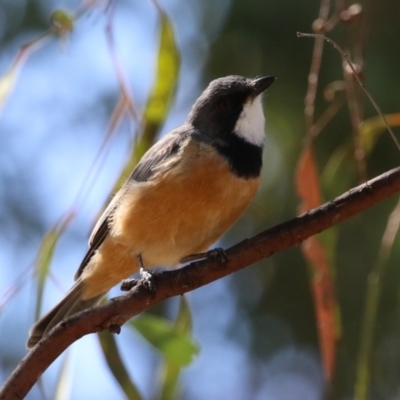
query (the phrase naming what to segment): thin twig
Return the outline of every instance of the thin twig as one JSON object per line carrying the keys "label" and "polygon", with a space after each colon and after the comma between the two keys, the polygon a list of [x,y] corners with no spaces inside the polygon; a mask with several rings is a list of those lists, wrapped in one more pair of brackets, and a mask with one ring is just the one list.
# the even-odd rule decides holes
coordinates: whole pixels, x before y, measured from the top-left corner
{"label": "thin twig", "polygon": [[[318,80],[321,63],[324,44],[324,40],[316,38],[314,46],[310,70],[308,77],[308,86],[305,101],[305,118],[307,131],[308,133],[314,122],[315,100],[318,86]],[[329,14],[330,4],[330,0],[322,0],[318,18],[316,22],[320,28],[323,29]]]}
{"label": "thin twig", "polygon": [[366,88],[364,84],[359,77],[357,72],[355,68],[347,55],[335,41],[329,38],[324,35],[318,34],[305,33],[297,32],[297,37],[301,38],[306,37],[316,38],[317,37],[322,38],[333,45],[333,46],[341,55],[343,59],[347,62],[351,69],[353,73],[356,80],[367,96],[373,106],[382,119],[393,140],[397,147],[400,152],[400,144],[391,128],[388,123],[383,113],[378,105],[375,101],[372,96]]}
{"label": "thin twig", "polygon": [[342,95],[338,98],[333,100],[331,103],[315,123],[310,127],[309,132],[309,136],[313,138],[317,137],[319,134],[326,126],[332,119],[343,105],[345,100]]}
{"label": "thin twig", "polygon": [[348,106],[353,133],[354,139],[354,157],[357,166],[359,178],[360,183],[367,181],[367,167],[365,157],[365,152],[363,148],[360,130],[362,119],[360,107],[356,89],[358,89],[352,77],[354,75],[348,72],[344,64],[343,68],[344,72],[345,85],[348,103]]}

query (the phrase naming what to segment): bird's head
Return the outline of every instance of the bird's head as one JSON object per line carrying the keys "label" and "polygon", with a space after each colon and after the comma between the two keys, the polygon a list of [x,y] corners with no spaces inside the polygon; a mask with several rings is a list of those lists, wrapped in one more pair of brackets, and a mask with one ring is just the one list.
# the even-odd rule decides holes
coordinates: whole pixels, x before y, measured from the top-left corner
{"label": "bird's head", "polygon": [[231,135],[236,135],[247,142],[258,146],[262,146],[264,139],[264,124],[265,120],[262,105],[262,98],[263,92],[274,82],[275,77],[269,76],[253,79],[255,80],[247,79],[241,76],[233,75],[221,78],[212,81],[195,103],[188,117],[188,121],[203,137],[206,136],[211,141],[223,142],[228,141]]}

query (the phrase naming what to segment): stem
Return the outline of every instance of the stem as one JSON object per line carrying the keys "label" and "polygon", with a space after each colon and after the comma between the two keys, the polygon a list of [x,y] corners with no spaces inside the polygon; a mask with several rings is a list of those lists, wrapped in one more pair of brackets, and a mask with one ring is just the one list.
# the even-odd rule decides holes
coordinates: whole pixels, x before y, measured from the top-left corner
{"label": "stem", "polygon": [[314,34],[297,32],[297,36],[300,38],[305,37],[318,38],[316,37],[322,38],[333,45],[333,46],[341,55],[343,59],[347,62],[351,69],[353,73],[355,78],[360,86],[367,96],[373,106],[382,119],[395,144],[400,152],[400,144],[391,128],[388,123],[385,117],[380,108],[371,95],[359,77],[357,72],[352,63],[347,55],[336,42],[329,38],[325,36],[320,34]]}

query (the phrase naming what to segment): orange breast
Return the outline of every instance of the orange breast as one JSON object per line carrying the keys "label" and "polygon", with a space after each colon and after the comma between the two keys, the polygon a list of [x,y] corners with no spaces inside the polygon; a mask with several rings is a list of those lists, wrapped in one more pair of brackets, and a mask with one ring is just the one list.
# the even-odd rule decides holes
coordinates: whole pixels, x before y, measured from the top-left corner
{"label": "orange breast", "polygon": [[260,179],[242,179],[232,174],[226,161],[212,148],[202,143],[192,141],[185,149],[182,157],[183,161],[166,173],[161,175],[154,181],[138,184],[133,182],[119,207],[114,218],[112,233],[117,241],[128,246],[137,254],[141,254],[146,265],[175,265],[183,256],[206,249],[220,237],[241,215],[256,193]]}
{"label": "orange breast", "polygon": [[230,171],[228,163],[212,148],[202,143],[192,141],[184,150],[181,162],[165,173],[160,173],[156,179],[145,183],[132,182],[117,209],[112,220],[111,234],[101,246],[82,276],[97,275],[102,282],[108,276],[117,282],[135,272],[138,267],[134,256],[140,253],[146,268],[160,265],[175,266],[183,256],[204,251],[219,239],[243,213],[253,198],[259,185],[259,178],[243,179],[236,176]]}

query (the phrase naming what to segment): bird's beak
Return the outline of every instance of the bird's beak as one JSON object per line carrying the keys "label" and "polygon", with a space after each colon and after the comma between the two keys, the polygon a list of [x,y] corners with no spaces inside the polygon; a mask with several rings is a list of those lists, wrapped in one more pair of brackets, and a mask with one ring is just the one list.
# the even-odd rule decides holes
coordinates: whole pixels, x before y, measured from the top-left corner
{"label": "bird's beak", "polygon": [[251,84],[254,90],[253,95],[255,97],[259,95],[259,94],[263,92],[275,81],[276,77],[272,76],[265,76],[260,78],[254,79],[251,83]]}

